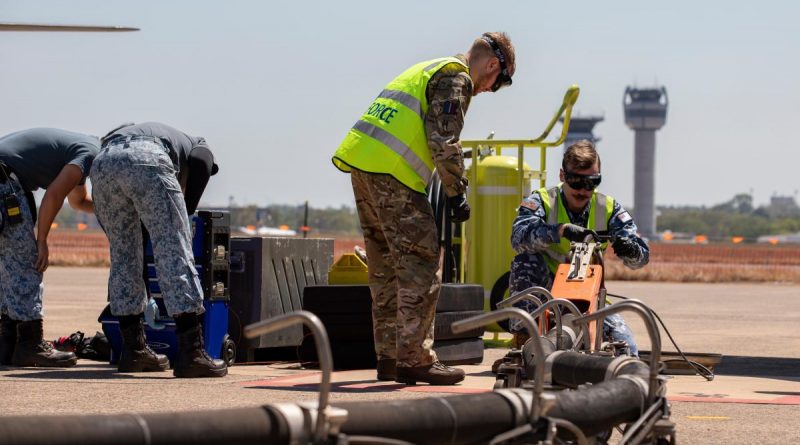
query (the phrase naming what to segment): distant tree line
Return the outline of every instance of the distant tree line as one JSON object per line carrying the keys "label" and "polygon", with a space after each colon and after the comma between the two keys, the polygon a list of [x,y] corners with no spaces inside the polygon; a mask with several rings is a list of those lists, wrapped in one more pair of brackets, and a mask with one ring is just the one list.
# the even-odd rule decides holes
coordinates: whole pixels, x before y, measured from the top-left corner
{"label": "distant tree line", "polygon": [[670,230],[674,232],[681,232],[707,235],[710,239],[716,239],[737,236],[753,239],[763,235],[775,235],[795,233],[800,232],[800,207],[791,199],[758,207],[754,207],[751,194],[736,194],[731,200],[709,207],[702,206],[662,207],[658,209],[657,227],[658,231]]}
{"label": "distant tree line", "polygon": [[[776,235],[800,232],[800,207],[791,199],[758,207],[753,206],[752,196],[748,194],[737,194],[730,200],[710,207],[702,206],[674,206],[658,208],[657,229],[661,231],[667,230],[684,233],[703,234],[712,239],[717,239],[738,236],[753,239],[763,235]],[[230,207],[232,226],[236,227],[252,225],[257,226],[279,227],[285,225],[290,229],[297,230],[304,224],[305,206],[277,204],[263,207],[253,205]],[[308,225],[313,233],[360,234],[359,220],[355,209],[344,205],[339,207],[316,208],[310,207],[308,211]],[[55,220],[61,227],[74,228],[78,222],[86,223],[91,227],[97,227],[94,216],[76,212],[65,204]]]}

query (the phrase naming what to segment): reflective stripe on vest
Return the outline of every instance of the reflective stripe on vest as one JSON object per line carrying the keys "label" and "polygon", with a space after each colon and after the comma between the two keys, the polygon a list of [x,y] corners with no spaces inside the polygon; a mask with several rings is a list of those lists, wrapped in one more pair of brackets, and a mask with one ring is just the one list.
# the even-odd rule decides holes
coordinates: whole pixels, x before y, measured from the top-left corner
{"label": "reflective stripe on vest", "polygon": [[[608,231],[608,221],[613,213],[614,199],[602,193],[595,191],[590,201],[589,214],[587,225],[589,229],[597,231]],[[561,198],[561,183],[557,186],[547,189],[543,188],[538,191],[541,197],[546,216],[546,222],[551,225],[571,223]],[[555,273],[559,264],[567,262],[570,248],[570,241],[562,237],[559,243],[551,243],[545,251],[545,260],[550,270]],[[601,251],[606,249],[608,242],[597,245]],[[602,203],[601,211],[597,211],[597,202]]]}
{"label": "reflective stripe on vest", "polygon": [[358,121],[353,128],[379,141],[393,150],[403,158],[409,165],[422,179],[427,184],[432,176],[432,172],[418,156],[407,145],[385,130],[365,121]]}
{"label": "reflective stripe on vest", "polygon": [[343,171],[348,172],[353,168],[368,172],[389,174],[408,187],[421,193],[426,193],[426,187],[432,175],[434,164],[428,144],[424,121],[428,108],[426,93],[428,82],[435,73],[447,65],[455,64],[466,73],[469,69],[456,57],[448,57],[424,62],[414,65],[390,82],[351,129],[335,153],[332,160],[335,166]]}

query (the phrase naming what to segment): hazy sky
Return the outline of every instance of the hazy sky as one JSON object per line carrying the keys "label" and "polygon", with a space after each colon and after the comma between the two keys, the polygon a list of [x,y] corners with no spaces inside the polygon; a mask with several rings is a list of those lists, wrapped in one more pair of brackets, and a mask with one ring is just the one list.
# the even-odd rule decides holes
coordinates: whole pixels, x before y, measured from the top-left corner
{"label": "hazy sky", "polygon": [[[499,138],[533,138],[539,134],[570,84],[580,84],[581,96],[575,109],[584,114],[604,113],[606,119],[596,127],[603,164],[604,191],[631,206],[633,194],[633,133],[624,126],[621,102],[626,85],[665,85],[671,101],[666,125],[657,135],[656,204],[714,204],[728,199],[736,193],[754,191],[756,204],[766,203],[772,194],[794,195],[799,188],[800,150],[790,134],[800,121],[800,33],[796,28],[800,3],[787,1],[734,2],[728,1],[466,1],[454,2],[298,1],[0,1],[0,21],[140,26],[138,33],[0,33],[0,134],[43,125],[101,135],[122,121],[157,120],[208,139],[221,167],[204,195],[204,203],[224,205],[232,195],[238,204],[300,203],[308,199],[315,207],[354,203],[348,177],[334,168],[329,159],[350,127],[389,80],[417,61],[463,52],[484,30],[508,31],[516,47],[518,64],[513,86],[496,94],[485,93],[472,100],[462,138],[481,138],[493,130]],[[551,184],[555,179],[561,151],[550,151]],[[539,159],[532,152],[528,159],[535,167]]]}

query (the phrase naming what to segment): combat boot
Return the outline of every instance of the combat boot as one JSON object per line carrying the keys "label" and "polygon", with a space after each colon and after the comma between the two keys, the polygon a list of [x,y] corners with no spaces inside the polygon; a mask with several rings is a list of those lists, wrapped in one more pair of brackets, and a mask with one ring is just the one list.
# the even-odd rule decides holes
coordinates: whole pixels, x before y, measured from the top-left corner
{"label": "combat boot", "polygon": [[0,365],[11,365],[11,361],[17,337],[17,327],[18,321],[11,319],[8,315],[2,314],[0,317]]}
{"label": "combat boot", "polygon": [[396,380],[397,376],[396,365],[396,359],[385,359],[378,359],[377,366],[377,379],[380,381],[392,381]]}
{"label": "combat boot", "polygon": [[[526,332],[517,332],[513,334],[511,342],[511,349],[521,349],[530,337]],[[495,361],[492,365],[491,369],[492,373],[497,374],[500,366],[504,363],[505,357],[501,357]]]}
{"label": "combat boot", "polygon": [[518,332],[514,333],[512,338],[511,345],[513,349],[522,349],[526,342],[530,339],[530,335],[523,331],[524,332]]}
{"label": "combat boot", "polygon": [[127,373],[134,372],[155,372],[164,371],[169,368],[169,361],[166,355],[158,354],[153,351],[146,343],[142,314],[119,316],[120,329],[123,341],[122,348],[118,364],[118,371]]}
{"label": "combat boot", "polygon": [[453,385],[465,379],[465,373],[462,369],[449,367],[437,361],[430,365],[417,367],[397,367],[397,377],[396,382],[414,386],[417,382],[425,382],[434,385]]}
{"label": "combat boot", "polygon": [[77,362],[77,358],[75,354],[71,352],[63,352],[55,350],[50,343],[43,340],[43,321],[40,319],[29,321],[20,321],[17,325],[17,340],[12,357],[11,363],[13,366],[26,367],[67,367],[74,366]]}
{"label": "combat boot", "polygon": [[205,351],[202,331],[197,314],[191,313],[185,313],[175,317],[178,340],[178,354],[172,369],[175,377],[187,378],[204,377],[224,377],[227,373],[227,365],[223,360],[213,359]]}

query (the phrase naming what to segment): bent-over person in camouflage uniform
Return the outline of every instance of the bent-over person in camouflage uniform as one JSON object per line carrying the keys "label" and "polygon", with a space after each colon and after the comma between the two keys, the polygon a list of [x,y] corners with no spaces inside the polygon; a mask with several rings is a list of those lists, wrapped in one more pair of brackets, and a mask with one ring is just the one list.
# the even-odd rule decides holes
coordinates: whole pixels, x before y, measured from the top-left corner
{"label": "bent-over person in camouflage uniform", "polygon": [[466,54],[426,61],[413,66],[389,83],[349,132],[334,156],[333,162],[341,171],[350,172],[358,212],[366,246],[371,294],[378,379],[414,384],[418,381],[441,385],[455,384],[464,379],[464,371],[440,364],[433,349],[433,322],[440,286],[437,274],[440,254],[433,211],[426,197],[426,187],[435,168],[444,186],[455,223],[467,221],[470,211],[466,198],[467,180],[464,173],[463,155],[459,140],[466,112],[472,97],[482,92],[495,91],[510,84],[515,67],[514,50],[507,35],[493,32],[478,37]]}
{"label": "bent-over person in camouflage uniform", "polygon": [[[510,295],[534,286],[551,289],[558,262],[556,253],[552,253],[563,239],[582,243],[590,229],[604,230],[595,226],[596,219],[589,220],[592,215],[599,214],[605,221],[605,227],[609,232],[615,254],[621,259],[626,267],[633,269],[644,267],[649,262],[649,247],[637,233],[637,228],[632,218],[619,202],[595,190],[601,181],[599,156],[590,140],[582,140],[565,149],[560,174],[561,184],[549,190],[537,190],[522,201],[512,228],[511,245],[517,253],[511,264],[510,277]],[[630,355],[638,357],[638,350],[631,331],[621,316],[614,314],[604,319],[603,337],[614,341],[625,341],[628,345]],[[511,331],[514,335],[514,345],[520,347],[529,336],[519,322],[510,322]],[[514,305],[530,312],[536,309],[529,301],[523,301]],[[543,199],[547,199],[548,213]],[[613,205],[608,206],[608,200],[613,201]]]}
{"label": "bent-over person in camouflage uniform", "polygon": [[142,274],[143,252],[142,223],[151,237],[159,284],[168,314],[175,318],[179,347],[173,372],[176,377],[221,377],[227,374],[225,361],[212,359],[205,351],[199,316],[204,312],[202,288],[193,261],[191,228],[183,192],[188,182],[187,169],[196,150],[211,155],[204,138],[190,136],[164,124],[149,122],[136,125],[126,125],[114,130],[103,138],[102,148],[94,163],[91,173],[96,214],[109,239],[111,255],[111,267],[109,279],[109,293],[111,313],[119,318],[123,344],[118,365],[119,372],[165,371],[169,366],[168,358],[151,350],[146,343],[142,317],[147,300]]}
{"label": "bent-over person in camouflage uniform", "polygon": [[[49,252],[47,241],[51,226],[65,199],[75,209],[89,213],[93,211],[92,198],[88,195],[85,182],[99,147],[99,141],[96,137],[50,128],[38,128],[17,132],[0,138],[0,211],[2,215],[0,227],[0,365],[54,367],[71,366],[76,364],[77,358],[74,353],[57,351],[43,339],[43,273],[49,266]],[[39,188],[46,189],[39,210],[39,225],[35,228],[37,209],[31,192]]]}

